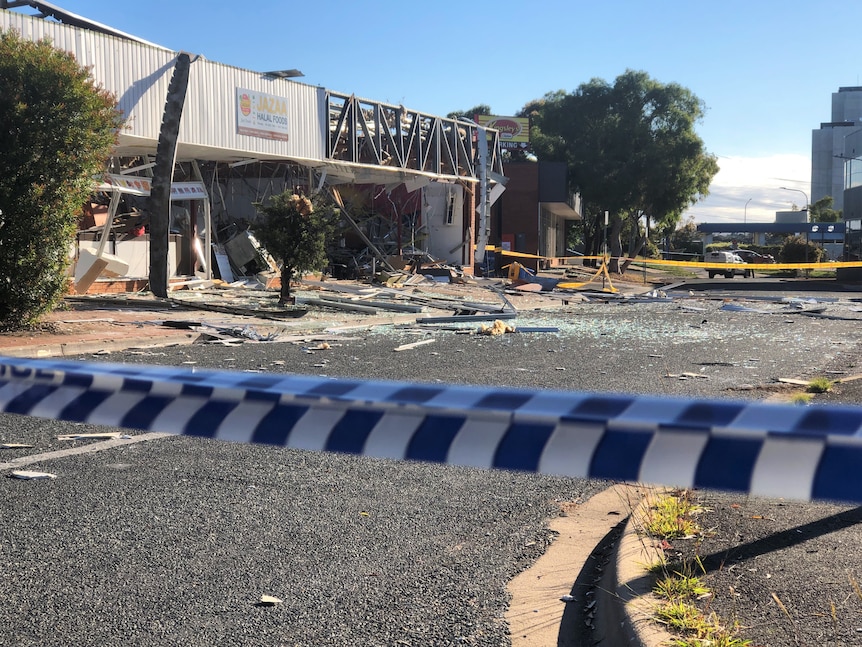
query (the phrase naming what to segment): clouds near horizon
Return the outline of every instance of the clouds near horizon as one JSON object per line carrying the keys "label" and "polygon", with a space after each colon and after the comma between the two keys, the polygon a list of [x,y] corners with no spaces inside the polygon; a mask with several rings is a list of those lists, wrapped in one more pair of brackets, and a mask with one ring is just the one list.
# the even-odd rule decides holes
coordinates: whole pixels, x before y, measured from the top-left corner
{"label": "clouds near horizon", "polygon": [[794,204],[800,208],[805,206],[806,198],[810,199],[811,160],[808,156],[793,154],[779,154],[759,157],[742,157],[738,156],[718,157],[719,171],[711,183],[708,196],[685,212],[683,218],[693,217],[698,222],[730,222],[734,221],[771,222],[775,220],[775,212],[791,210]]}

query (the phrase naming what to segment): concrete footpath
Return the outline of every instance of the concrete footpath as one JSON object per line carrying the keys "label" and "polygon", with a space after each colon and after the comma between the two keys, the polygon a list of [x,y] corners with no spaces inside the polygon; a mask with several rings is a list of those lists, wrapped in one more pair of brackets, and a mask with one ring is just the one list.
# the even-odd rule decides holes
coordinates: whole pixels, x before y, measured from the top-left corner
{"label": "concrete footpath", "polygon": [[[319,333],[331,328],[343,331],[353,326],[365,327],[413,321],[417,315],[359,316],[343,313],[318,312],[307,317],[278,319],[244,315],[221,314],[183,307],[156,299],[137,299],[129,305],[117,299],[78,300],[69,302],[66,308],[48,314],[37,329],[10,333],[0,333],[0,354],[11,357],[43,358],[103,354],[132,348],[142,349],[194,343],[206,337],[205,330],[217,334],[220,329],[247,330],[262,335],[277,334],[281,337]],[[238,335],[233,338],[236,343],[253,340]]]}

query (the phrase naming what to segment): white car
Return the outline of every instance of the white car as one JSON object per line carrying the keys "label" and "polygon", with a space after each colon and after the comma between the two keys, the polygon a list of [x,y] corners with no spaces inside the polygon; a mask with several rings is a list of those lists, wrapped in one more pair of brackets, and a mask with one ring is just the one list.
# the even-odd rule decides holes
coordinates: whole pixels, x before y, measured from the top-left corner
{"label": "white car", "polygon": [[719,263],[732,265],[741,267],[725,268],[711,268],[707,270],[709,278],[714,278],[716,274],[721,274],[726,278],[731,278],[735,275],[740,275],[746,277],[753,275],[752,271],[744,267],[747,263],[738,255],[729,251],[714,251],[706,254],[705,258],[705,262],[712,263]]}

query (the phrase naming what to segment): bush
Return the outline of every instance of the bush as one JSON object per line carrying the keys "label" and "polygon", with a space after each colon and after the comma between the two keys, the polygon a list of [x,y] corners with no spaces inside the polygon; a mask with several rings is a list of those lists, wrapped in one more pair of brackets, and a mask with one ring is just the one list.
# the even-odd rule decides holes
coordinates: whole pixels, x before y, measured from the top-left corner
{"label": "bush", "polygon": [[778,260],[783,263],[789,263],[820,262],[823,250],[810,241],[807,243],[804,237],[797,235],[788,238],[784,243],[779,254]]}
{"label": "bush", "polygon": [[279,304],[283,306],[290,301],[290,282],[295,272],[320,270],[327,265],[326,244],[334,229],[337,212],[318,195],[312,200],[300,195],[287,192],[273,196],[268,203],[255,205],[263,215],[252,227],[253,232],[267,250],[281,265],[281,288]]}
{"label": "bush", "polygon": [[79,65],[71,54],[53,48],[49,41],[34,42],[22,39],[15,31],[0,32],[0,146],[0,328],[6,329],[29,326],[54,307],[66,292],[69,251],[74,239],[78,217],[93,188],[93,177],[104,169],[122,122],[114,97],[94,84],[87,70]]}
{"label": "bush", "polygon": [[661,258],[662,256],[661,252],[656,244],[651,240],[647,239],[643,248],[641,251],[641,255],[645,258]]}

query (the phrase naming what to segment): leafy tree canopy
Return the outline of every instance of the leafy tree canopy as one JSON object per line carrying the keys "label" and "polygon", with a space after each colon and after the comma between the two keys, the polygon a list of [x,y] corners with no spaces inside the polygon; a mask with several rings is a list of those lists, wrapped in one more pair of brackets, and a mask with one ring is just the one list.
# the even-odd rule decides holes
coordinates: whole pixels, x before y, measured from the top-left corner
{"label": "leafy tree canopy", "polygon": [[703,236],[697,229],[697,225],[693,217],[691,215],[686,221],[678,226],[673,232],[670,237],[670,242],[673,250],[678,250],[692,253],[702,251],[703,243]]}
{"label": "leafy tree canopy", "polygon": [[33,324],[56,304],[66,292],[70,245],[74,240],[78,215],[93,188],[93,176],[102,171],[116,141],[116,132],[123,122],[113,95],[96,86],[87,70],[81,67],[71,54],[55,49],[48,40],[38,42],[22,39],[16,31],[0,32],[0,205],[0,327],[11,328]]}
{"label": "leafy tree canopy", "polygon": [[597,78],[583,84],[571,93],[556,91],[526,105],[520,113],[533,119],[531,137],[534,151],[539,159],[567,162],[571,190],[578,192],[595,213],[609,212],[612,221],[611,248],[615,257],[622,249],[618,238],[623,219],[643,213],[664,228],[673,229],[686,207],[707,195],[710,182],[719,169],[715,157],[707,152],[694,127],[704,114],[703,102],[689,90],[677,84],[662,84],[642,72],[629,70],[615,79],[613,85]]}
{"label": "leafy tree canopy", "polygon": [[445,116],[449,119],[457,119],[462,116],[464,117],[473,118],[474,115],[492,115],[491,106],[484,104],[480,104],[467,110],[450,112]]}
{"label": "leafy tree canopy", "polygon": [[809,206],[809,216],[812,222],[839,222],[842,218],[842,210],[836,210],[832,208],[834,202],[832,196],[826,196]]}

